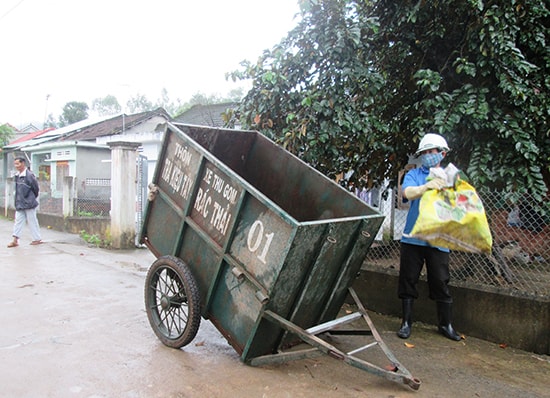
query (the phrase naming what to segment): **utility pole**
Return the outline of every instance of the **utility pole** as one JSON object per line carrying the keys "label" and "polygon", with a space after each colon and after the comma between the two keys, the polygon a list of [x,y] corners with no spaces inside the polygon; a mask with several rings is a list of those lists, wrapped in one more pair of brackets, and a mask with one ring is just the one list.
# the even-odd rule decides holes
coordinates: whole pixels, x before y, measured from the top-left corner
{"label": "utility pole", "polygon": [[44,116],[43,124],[42,129],[43,129],[47,128],[45,126],[47,118],[48,108],[48,102],[50,95],[51,94],[47,94],[46,97],[45,111]]}

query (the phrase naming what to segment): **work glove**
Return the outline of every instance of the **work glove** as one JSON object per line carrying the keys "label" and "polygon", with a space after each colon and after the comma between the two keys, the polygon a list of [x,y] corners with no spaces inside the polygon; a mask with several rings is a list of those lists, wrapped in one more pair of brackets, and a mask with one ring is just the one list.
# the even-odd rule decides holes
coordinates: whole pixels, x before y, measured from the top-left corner
{"label": "work glove", "polygon": [[419,199],[427,190],[431,189],[435,189],[439,190],[445,187],[447,184],[446,180],[439,178],[435,178],[422,185],[418,186],[411,187],[407,187],[403,192],[404,196],[409,200]]}
{"label": "work glove", "polygon": [[447,185],[447,181],[445,179],[441,178],[434,178],[427,182],[425,185],[427,189],[435,189],[439,190],[443,188]]}

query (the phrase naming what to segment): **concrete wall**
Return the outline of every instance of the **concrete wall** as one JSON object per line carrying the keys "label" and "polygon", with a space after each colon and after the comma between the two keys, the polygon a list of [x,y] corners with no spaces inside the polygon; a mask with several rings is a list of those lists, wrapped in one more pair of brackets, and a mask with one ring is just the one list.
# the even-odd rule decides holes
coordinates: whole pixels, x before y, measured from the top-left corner
{"label": "concrete wall", "polygon": [[[110,217],[95,217],[91,218],[79,217],[67,217],[65,218],[59,215],[55,215],[43,213],[38,213],[38,218],[41,228],[51,228],[57,231],[59,231],[77,234],[84,230],[88,235],[97,235],[104,238],[109,234],[110,228]],[[9,218],[13,219],[15,211],[10,207],[7,212]],[[5,208],[0,207],[3,216]]]}
{"label": "concrete wall", "polygon": [[[458,332],[466,336],[470,336],[540,354],[550,355],[550,299],[522,297],[499,293],[495,291],[475,289],[463,286],[451,286],[454,301],[453,312],[453,325]],[[365,306],[369,310],[388,315],[401,316],[401,303],[397,296],[397,275],[387,274],[374,271],[362,270],[353,286]],[[437,321],[435,302],[428,299],[428,289],[426,281],[420,281],[418,286],[420,297],[415,302],[413,312],[413,321],[419,321],[434,325],[434,332]]]}
{"label": "concrete wall", "polygon": [[75,175],[79,177],[84,176],[84,178],[110,178],[111,167],[110,163],[111,157],[111,153],[108,147],[103,149],[99,148],[77,147],[77,152],[76,171]]}

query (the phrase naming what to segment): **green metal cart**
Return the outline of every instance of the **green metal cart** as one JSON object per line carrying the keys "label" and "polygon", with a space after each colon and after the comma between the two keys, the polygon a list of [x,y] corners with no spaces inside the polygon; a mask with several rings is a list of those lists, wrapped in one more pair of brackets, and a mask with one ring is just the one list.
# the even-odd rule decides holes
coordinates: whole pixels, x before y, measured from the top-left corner
{"label": "green metal cart", "polygon": [[[327,354],[351,365],[418,389],[421,384],[397,360],[383,342],[351,286],[384,217],[359,199],[258,132],[212,128],[168,123],[150,191],[140,239],[157,258],[147,273],[145,289],[146,310],[152,328],[159,339],[167,346],[180,348],[191,342],[198,331],[201,318],[210,320],[239,354],[243,362],[254,366]],[[369,325],[366,331],[373,341],[348,353],[326,342],[324,335],[342,332],[343,326],[361,318]],[[381,347],[390,363],[387,367],[374,365],[356,355],[373,346]],[[358,312],[338,318],[339,313],[350,292],[358,307]],[[309,349],[300,349],[298,342],[307,344]]]}

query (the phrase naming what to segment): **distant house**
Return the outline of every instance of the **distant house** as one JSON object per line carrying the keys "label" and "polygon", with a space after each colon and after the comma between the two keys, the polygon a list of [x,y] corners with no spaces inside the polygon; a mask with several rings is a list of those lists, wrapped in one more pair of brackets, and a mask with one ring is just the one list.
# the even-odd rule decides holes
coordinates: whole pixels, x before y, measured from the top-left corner
{"label": "distant house", "polygon": [[107,143],[113,141],[139,142],[141,158],[147,162],[144,171],[147,181],[152,179],[163,136],[163,129],[158,127],[170,121],[170,117],[163,108],[154,110],[130,115],[119,115],[93,120],[88,119],[58,129],[45,131],[41,134],[22,140],[16,140],[3,148],[5,176],[9,175],[6,171],[12,169],[13,157],[23,155],[28,158],[32,169],[41,181],[45,192],[55,199],[62,196],[63,180],[66,175],[76,178],[78,189],[78,195],[88,195],[95,190],[110,185],[110,149]]}
{"label": "distant house", "polygon": [[30,124],[22,128],[18,129],[18,131],[25,134],[28,133],[32,133],[41,130],[32,124]]}
{"label": "distant house", "polygon": [[[226,102],[226,103],[202,105],[198,104],[193,106],[189,109],[174,118],[174,122],[196,125],[215,127],[219,128],[222,127],[227,127],[223,117],[224,115],[235,111],[238,105],[236,102]],[[235,126],[236,129],[239,126]]]}
{"label": "distant house", "polygon": [[15,137],[9,144],[0,150],[2,153],[2,157],[3,162],[0,166],[0,180],[5,180],[5,178],[11,174],[7,171],[13,162],[13,154],[11,157],[10,154],[14,151],[9,149],[3,149],[6,148],[15,148],[20,146],[24,143],[40,136],[55,129],[53,128],[47,128],[47,129],[28,132],[22,134],[19,132]]}
{"label": "distant house", "polygon": [[60,141],[85,141],[107,146],[109,142],[117,141],[136,142],[141,144],[139,150],[141,156],[146,158],[147,164],[147,180],[150,182],[153,176],[162,142],[164,131],[164,124],[172,119],[162,107],[155,110],[129,115],[120,115],[96,125],[81,129],[60,139]]}
{"label": "distant house", "polygon": [[18,133],[14,139],[9,142],[8,146],[12,146],[20,144],[38,137],[44,134],[53,130],[56,130],[52,127],[46,129],[33,131],[31,132],[26,132],[22,134]]}

